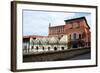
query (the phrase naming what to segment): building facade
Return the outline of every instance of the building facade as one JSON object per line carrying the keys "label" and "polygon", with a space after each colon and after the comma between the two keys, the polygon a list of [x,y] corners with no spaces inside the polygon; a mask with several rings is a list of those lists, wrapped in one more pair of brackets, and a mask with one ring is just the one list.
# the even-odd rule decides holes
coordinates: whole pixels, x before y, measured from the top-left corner
{"label": "building facade", "polygon": [[82,17],[73,19],[67,20],[65,20],[65,24],[63,25],[57,26],[53,26],[49,25],[49,37],[55,36],[59,38],[60,38],[64,35],[67,35],[68,37],[69,42],[67,43],[69,47],[70,48],[85,47],[90,47],[91,38],[91,34],[89,24],[88,26],[87,21],[85,17]]}
{"label": "building facade", "polygon": [[67,41],[67,36],[64,35],[61,39],[58,39],[58,37],[51,37],[43,36],[39,37],[41,36],[35,36],[33,35],[29,37],[24,37],[23,40],[23,52],[24,54],[31,53],[35,53],[33,54],[37,53],[35,54],[40,53],[47,52],[58,51],[67,50],[68,47],[67,44],[68,39]]}

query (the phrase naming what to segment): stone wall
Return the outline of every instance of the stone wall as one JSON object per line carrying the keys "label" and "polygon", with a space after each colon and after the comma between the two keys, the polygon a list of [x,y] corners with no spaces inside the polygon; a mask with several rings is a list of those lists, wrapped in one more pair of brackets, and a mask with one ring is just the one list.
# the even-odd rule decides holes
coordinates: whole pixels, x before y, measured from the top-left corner
{"label": "stone wall", "polygon": [[46,61],[54,61],[63,60],[67,60],[80,55],[84,54],[89,53],[90,56],[90,51],[91,53],[90,48],[79,48],[77,49],[70,49],[62,51],[48,52],[37,54],[31,54],[23,55],[23,62],[33,62]]}

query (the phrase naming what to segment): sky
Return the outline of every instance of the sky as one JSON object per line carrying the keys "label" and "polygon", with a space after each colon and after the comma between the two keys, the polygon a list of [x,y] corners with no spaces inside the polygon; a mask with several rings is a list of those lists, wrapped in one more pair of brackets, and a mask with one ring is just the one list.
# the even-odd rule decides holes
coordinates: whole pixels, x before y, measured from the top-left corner
{"label": "sky", "polygon": [[27,10],[23,10],[23,15],[22,13],[23,17],[23,36],[32,35],[42,35],[47,36],[48,34],[48,28],[50,23],[52,25],[50,26],[63,25],[65,24],[64,20],[76,18],[85,16],[87,20],[89,26],[91,27],[91,14],[90,13],[76,12],[64,12],[56,11],[58,12],[50,11],[41,11]]}

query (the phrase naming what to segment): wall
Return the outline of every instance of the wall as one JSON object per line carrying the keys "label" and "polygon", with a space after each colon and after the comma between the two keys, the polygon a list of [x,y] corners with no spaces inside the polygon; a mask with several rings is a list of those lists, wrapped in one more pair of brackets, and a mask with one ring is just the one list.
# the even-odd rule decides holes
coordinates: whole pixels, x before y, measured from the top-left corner
{"label": "wall", "polygon": [[[0,0],[0,73],[12,73],[10,70],[10,7],[11,9],[10,5],[10,1],[12,0]],[[98,67],[83,68],[70,69],[66,69],[54,70],[38,71],[33,72],[36,73],[58,73],[56,72],[61,73],[88,73],[86,72],[91,73],[95,73],[93,72],[98,73],[100,72],[100,66]],[[51,2],[64,3],[71,4],[69,3],[73,4],[77,4],[92,5],[98,5],[98,3],[100,3],[100,2],[98,2],[100,0],[34,0],[32,1]],[[99,61],[98,61],[100,65],[100,58],[99,56]],[[24,72],[27,73],[34,73],[32,72]],[[100,43],[99,39],[100,40],[99,38],[98,40],[99,42],[97,43]],[[97,50],[100,52],[100,49]],[[98,53],[99,55],[100,57],[100,53]],[[99,12],[97,13],[100,13],[100,9]],[[99,17],[100,15],[100,14],[98,15]],[[100,25],[97,26],[100,27]],[[25,73],[23,72],[22,72],[20,73]],[[99,35],[100,37],[100,34],[98,34]],[[100,20],[100,17],[99,18]],[[99,30],[100,32],[100,29]]]}
{"label": "wall", "polygon": [[[85,59],[89,59],[87,57],[83,57],[84,55],[89,54],[86,56],[91,56],[89,55],[90,53],[90,48],[81,48],[77,49],[75,48],[73,49],[64,50],[60,51],[48,52],[37,54],[27,54],[23,56],[23,62],[35,62],[39,61],[37,62],[46,61],[51,61],[64,60],[69,60],[76,57],[80,57],[76,59],[79,60],[81,57],[82,56],[84,60]],[[89,58],[90,60],[90,57]]]}

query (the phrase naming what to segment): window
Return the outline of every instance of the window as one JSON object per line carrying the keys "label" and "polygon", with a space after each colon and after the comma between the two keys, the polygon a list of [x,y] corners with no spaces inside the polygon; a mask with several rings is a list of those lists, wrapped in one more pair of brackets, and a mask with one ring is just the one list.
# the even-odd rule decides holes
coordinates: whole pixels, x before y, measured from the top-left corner
{"label": "window", "polygon": [[61,47],[62,50],[64,50],[64,47]]}
{"label": "window", "polygon": [[71,33],[69,36],[69,40],[71,40]]}
{"label": "window", "polygon": [[54,50],[57,50],[57,47],[54,47]]}
{"label": "window", "polygon": [[80,24],[78,24],[77,28],[80,28]]}
{"label": "window", "polygon": [[38,50],[39,49],[37,45],[36,50]]}
{"label": "window", "polygon": [[79,35],[79,39],[81,39],[82,38],[80,33]]}
{"label": "window", "polygon": [[82,38],[85,38],[86,37],[86,33],[84,31],[82,34]]}
{"label": "window", "polygon": [[76,34],[75,32],[73,37],[74,37],[75,40],[76,38]]}
{"label": "window", "polygon": [[31,49],[34,49],[34,47],[33,45]]}
{"label": "window", "polygon": [[43,49],[44,51],[44,47],[42,47]]}
{"label": "window", "polygon": [[50,50],[50,47],[48,47],[48,50]]}
{"label": "window", "polygon": [[78,26],[77,28],[80,28],[80,21],[77,22]]}
{"label": "window", "polygon": [[32,38],[35,40],[37,38]]}

